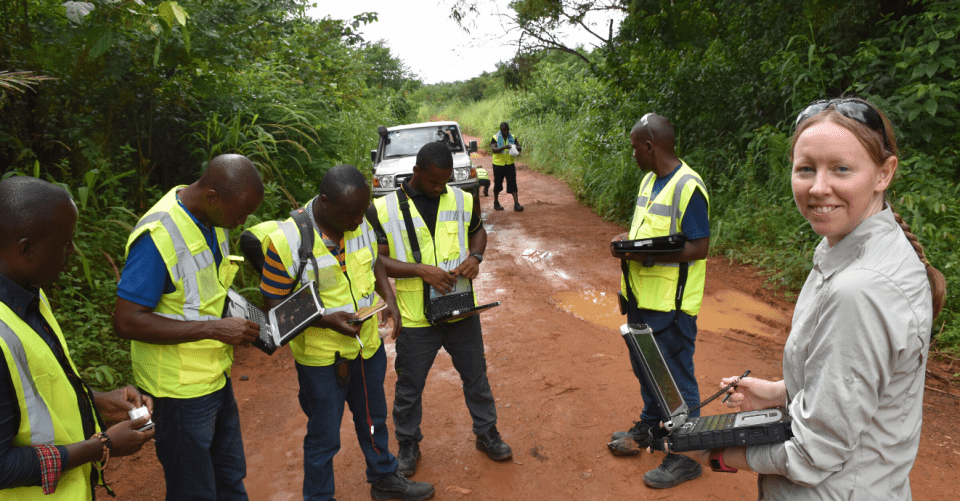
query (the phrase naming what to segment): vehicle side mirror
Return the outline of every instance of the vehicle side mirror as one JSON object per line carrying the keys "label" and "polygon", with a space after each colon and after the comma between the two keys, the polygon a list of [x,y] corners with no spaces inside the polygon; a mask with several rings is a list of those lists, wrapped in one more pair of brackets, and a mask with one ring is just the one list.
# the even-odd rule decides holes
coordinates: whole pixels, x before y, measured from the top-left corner
{"label": "vehicle side mirror", "polygon": [[477,140],[472,140],[469,142],[468,151],[470,153],[477,152],[478,150]]}
{"label": "vehicle side mirror", "polygon": [[370,149],[371,161],[375,164],[376,162],[377,155],[377,151],[376,149],[372,149],[371,151]]}

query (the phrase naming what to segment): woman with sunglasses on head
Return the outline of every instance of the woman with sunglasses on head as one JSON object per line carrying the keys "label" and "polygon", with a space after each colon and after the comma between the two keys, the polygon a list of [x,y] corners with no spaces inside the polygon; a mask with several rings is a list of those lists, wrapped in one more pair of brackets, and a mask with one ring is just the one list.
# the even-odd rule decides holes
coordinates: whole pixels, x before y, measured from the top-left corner
{"label": "woman with sunglasses on head", "polygon": [[944,276],[926,261],[923,248],[901,217],[885,202],[884,195],[898,167],[896,140],[891,125],[878,109],[862,99],[849,98],[814,102],[798,116],[792,146],[792,187],[797,207],[816,233],[824,237],[815,251],[812,270],[798,298],[783,358],[784,380],[775,382],[754,378],[724,378],[721,386],[737,382],[726,405],[747,411],[786,405],[792,419],[793,438],[783,443],[700,451],[685,454],[718,471],[734,472],[745,468],[759,473],[760,500],[911,499],[909,477],[919,446],[925,373],[933,319],[939,314],[945,300]]}

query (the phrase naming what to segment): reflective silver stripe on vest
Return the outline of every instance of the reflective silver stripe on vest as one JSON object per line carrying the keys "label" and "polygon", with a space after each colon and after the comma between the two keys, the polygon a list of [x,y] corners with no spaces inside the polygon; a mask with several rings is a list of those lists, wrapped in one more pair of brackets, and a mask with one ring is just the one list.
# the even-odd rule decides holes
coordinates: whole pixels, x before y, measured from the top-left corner
{"label": "reflective silver stripe on vest", "polygon": [[225,260],[229,254],[229,230],[222,228],[219,229],[223,232],[223,238],[220,244],[221,250],[221,254]]}
{"label": "reflective silver stripe on vest", "polygon": [[[178,258],[177,263],[173,268],[171,278],[172,282],[183,281],[184,299],[183,311],[186,320],[200,320],[201,316],[199,312],[201,305],[200,291],[197,274],[204,269],[216,265],[213,251],[208,248],[193,257],[180,230],[177,226],[169,212],[161,211],[146,216],[137,224],[136,228],[159,220],[170,237]],[[225,241],[220,243],[222,249],[228,249]],[[222,258],[226,259],[228,255],[225,251]],[[217,274],[215,269],[213,274]]]}
{"label": "reflective silver stripe on vest", "polygon": [[345,242],[346,252],[349,254],[366,247],[372,247],[376,243],[375,235],[372,231],[365,218],[359,228],[361,233]]}
{"label": "reflective silver stripe on vest", "polygon": [[674,213],[671,217],[671,234],[677,233],[677,221],[681,218],[682,214],[679,208],[683,190],[687,182],[692,181],[698,184],[706,194],[706,188],[703,182],[696,175],[688,174],[678,179],[674,191],[674,199],[673,201]]}
{"label": "reflective silver stripe on vest", "polygon": [[31,445],[54,445],[55,436],[52,417],[48,408],[38,390],[32,377],[24,348],[19,337],[7,324],[0,322],[0,336],[11,351],[11,355],[14,360],[20,379],[25,401],[31,433]]}
{"label": "reflective silver stripe on vest", "polygon": [[373,293],[361,298],[357,302],[358,308],[363,308],[368,307],[373,305],[375,295]]}
{"label": "reflective silver stripe on vest", "polygon": [[324,307],[324,315],[328,315],[333,313],[340,312],[354,313],[355,311],[354,304],[353,306],[352,302],[345,305],[337,307]]}
{"label": "reflective silver stripe on vest", "polygon": [[393,192],[386,196],[384,204],[387,210],[388,221],[383,229],[389,239],[392,239],[395,253],[396,259],[402,262],[407,262],[407,254],[400,227],[400,217],[399,204],[397,192]]}
{"label": "reflective silver stripe on vest", "polygon": [[199,321],[218,320],[222,318],[218,316],[206,315],[199,315],[194,318],[188,318],[182,315],[167,313],[153,312],[153,314],[166,318],[183,321]]}
{"label": "reflective silver stripe on vest", "polygon": [[[396,255],[395,259],[402,262],[409,262],[405,245],[403,239],[403,235],[406,231],[406,227],[401,216],[399,208],[399,201],[395,191],[385,197],[385,203],[387,210],[388,219],[387,223],[383,229],[389,239],[393,240],[393,248]],[[413,219],[413,226],[416,232],[420,228],[426,227],[425,223],[421,217],[413,215],[413,211],[410,212]],[[415,234],[407,237],[410,238],[418,238]],[[421,253],[424,246],[421,245]],[[413,203],[408,200],[411,205]]]}
{"label": "reflective silver stripe on vest", "polygon": [[[651,174],[647,175],[642,183],[640,191],[641,194],[645,192],[646,188],[655,177],[656,176]],[[637,207],[642,208],[646,205],[649,200],[647,196],[643,195],[637,197]]]}
{"label": "reflective silver stripe on vest", "polygon": [[438,222],[449,222],[454,221],[458,226],[457,230],[458,244],[458,257],[451,260],[438,263],[438,266],[445,271],[451,271],[461,264],[468,257],[466,232],[462,228],[469,223],[465,209],[465,199],[462,190],[451,187],[450,192],[455,196],[455,207],[454,211],[438,211]]}
{"label": "reflective silver stripe on vest", "polygon": [[292,255],[291,262],[291,266],[286,269],[289,278],[294,279],[298,270],[299,262],[300,233],[296,223],[291,221],[280,222],[278,226],[282,231],[286,241],[291,250]]}

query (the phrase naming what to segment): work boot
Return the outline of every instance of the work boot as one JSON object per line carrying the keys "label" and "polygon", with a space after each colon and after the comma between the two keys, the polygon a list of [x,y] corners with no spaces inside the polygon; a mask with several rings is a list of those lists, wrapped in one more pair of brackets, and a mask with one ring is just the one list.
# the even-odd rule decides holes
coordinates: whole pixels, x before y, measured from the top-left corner
{"label": "work boot", "polygon": [[635,421],[631,429],[627,431],[620,431],[614,432],[611,436],[611,440],[615,441],[628,436],[643,447],[648,447],[650,438],[649,430],[652,426],[646,423],[639,421]]}
{"label": "work boot", "polygon": [[371,485],[371,495],[374,500],[382,500],[397,499],[405,501],[421,501],[429,499],[433,497],[435,492],[433,487],[430,483],[411,481],[397,471],[390,474],[378,480]]}
{"label": "work boot", "polygon": [[626,456],[639,454],[641,450],[649,447],[650,443],[649,431],[651,426],[638,420],[629,431],[624,431],[616,432],[612,434],[612,441],[607,444],[608,447],[613,454],[617,456]]}
{"label": "work boot", "polygon": [[493,426],[484,435],[477,435],[476,446],[478,450],[486,452],[489,458],[495,461],[502,461],[512,458],[512,453],[511,448],[503,441],[495,426]]}
{"label": "work boot", "polygon": [[495,201],[494,204],[494,209],[497,210],[504,210],[503,206],[497,201]]}
{"label": "work boot", "polygon": [[668,453],[662,462],[660,466],[646,473],[643,478],[645,484],[650,487],[658,489],[672,488],[686,481],[697,478],[702,475],[702,468],[700,464],[693,460],[684,456],[676,454]]}
{"label": "work boot", "polygon": [[515,203],[514,207],[514,211],[519,212],[523,211],[524,209],[524,207],[518,203]]}
{"label": "work boot", "polygon": [[398,462],[398,467],[397,471],[405,477],[413,476],[417,470],[417,464],[421,457],[418,441],[405,441],[399,443]]}

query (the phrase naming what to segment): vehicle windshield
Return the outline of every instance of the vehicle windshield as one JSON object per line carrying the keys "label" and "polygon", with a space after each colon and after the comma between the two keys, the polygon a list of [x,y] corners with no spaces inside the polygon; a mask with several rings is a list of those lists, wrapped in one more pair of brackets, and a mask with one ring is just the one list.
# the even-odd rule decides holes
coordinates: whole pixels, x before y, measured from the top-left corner
{"label": "vehicle windshield", "polygon": [[388,133],[386,143],[384,147],[384,157],[416,156],[422,146],[430,142],[440,142],[448,146],[451,152],[463,152],[463,146],[459,132],[456,125],[445,125],[393,131]]}

